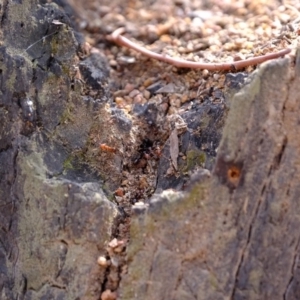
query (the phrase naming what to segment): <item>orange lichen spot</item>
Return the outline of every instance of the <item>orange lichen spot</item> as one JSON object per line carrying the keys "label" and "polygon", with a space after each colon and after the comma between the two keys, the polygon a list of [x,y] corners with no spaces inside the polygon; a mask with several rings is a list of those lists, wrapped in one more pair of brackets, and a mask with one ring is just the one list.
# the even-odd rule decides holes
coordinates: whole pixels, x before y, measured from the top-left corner
{"label": "orange lichen spot", "polygon": [[229,182],[236,186],[237,185],[239,181],[241,176],[241,172],[240,168],[239,168],[236,166],[232,166],[228,168],[227,174]]}

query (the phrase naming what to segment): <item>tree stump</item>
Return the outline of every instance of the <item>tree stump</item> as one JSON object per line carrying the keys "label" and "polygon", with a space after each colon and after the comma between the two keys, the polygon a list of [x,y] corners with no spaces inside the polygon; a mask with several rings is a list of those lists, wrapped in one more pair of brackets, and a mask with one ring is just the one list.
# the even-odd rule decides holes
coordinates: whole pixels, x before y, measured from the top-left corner
{"label": "tree stump", "polygon": [[[107,282],[117,276],[113,284],[117,289],[121,267],[115,262],[113,277],[96,263],[98,256],[107,256],[106,245],[114,235],[119,220],[124,214],[111,200],[113,191],[120,185],[123,161],[138,147],[138,131],[122,111],[111,106],[111,97],[107,82],[109,71],[105,58],[98,53],[87,56],[81,38],[71,27],[71,20],[54,4],[40,4],[46,1],[25,0],[21,1],[3,1],[0,10],[1,33],[0,60],[0,208],[0,299],[98,299]],[[264,64],[248,78],[242,89],[230,94],[230,109],[222,135],[224,112],[220,106],[211,114],[219,121],[206,123],[214,128],[214,136],[204,136],[213,144],[207,165],[214,166],[211,173],[201,170],[188,182],[165,179],[166,170],[164,155],[159,163],[157,193],[150,200],[149,205],[134,205],[130,233],[131,238],[127,252],[127,273],[123,275],[118,293],[122,300],[256,299],[300,299],[298,266],[300,209],[298,204],[299,150],[298,127],[300,95],[300,51],[298,50],[294,66],[289,59],[273,61]],[[172,142],[170,137],[163,151],[172,152]],[[112,142],[113,148],[99,142],[104,137]],[[199,115],[205,119],[209,114],[203,109]],[[99,144],[109,151],[99,154]],[[190,112],[198,123],[197,111]],[[203,152],[196,152],[196,159],[203,156]],[[182,192],[175,191],[179,186],[186,189]],[[203,130],[209,135],[210,126]],[[174,161],[179,153],[173,153]]]}
{"label": "tree stump", "polygon": [[299,258],[299,228],[300,224],[299,191],[299,172],[300,142],[298,135],[300,104],[300,53],[298,49],[295,67],[291,66],[288,59],[266,63],[253,73],[243,88],[233,96],[229,113],[211,177],[194,184],[189,192],[179,193],[170,190],[152,198],[149,207],[137,208],[131,224],[131,241],[128,251],[128,273],[121,282],[120,299],[124,300],[135,299],[171,299],[175,300],[190,299],[236,299],[283,299],[288,300],[300,298],[298,262]]}

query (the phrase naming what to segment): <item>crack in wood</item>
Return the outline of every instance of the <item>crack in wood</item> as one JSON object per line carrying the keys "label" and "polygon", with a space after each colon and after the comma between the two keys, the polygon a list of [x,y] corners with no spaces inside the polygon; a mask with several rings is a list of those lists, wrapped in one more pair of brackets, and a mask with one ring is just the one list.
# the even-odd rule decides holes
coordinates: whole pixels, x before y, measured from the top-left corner
{"label": "crack in wood", "polygon": [[[149,274],[148,278],[152,279],[151,278],[152,273],[153,269],[153,266],[154,258],[158,249],[158,243],[155,244],[155,250],[154,248],[153,255],[151,261],[150,269],[149,270]],[[147,280],[146,286],[145,295],[148,295],[148,292],[149,288],[153,282],[154,281],[149,280],[148,282]]]}
{"label": "crack in wood", "polygon": [[[257,202],[256,208],[254,209],[254,213],[250,223],[247,236],[247,240],[241,254],[236,271],[234,275],[234,279],[235,281],[231,294],[229,298],[233,300],[235,297],[236,290],[238,289],[238,280],[241,268],[243,264],[245,255],[248,247],[250,243],[252,232],[253,227],[254,223],[257,218],[260,207],[261,206],[263,193],[261,193],[261,196]],[[264,184],[262,188],[262,192],[263,191],[267,190],[265,188],[266,184]]]}
{"label": "crack in wood", "polygon": [[6,15],[5,11],[6,13],[8,6],[8,2],[10,1],[6,0],[5,0],[2,6],[1,13],[0,25],[3,29],[3,23],[5,19]]}
{"label": "crack in wood", "polygon": [[298,242],[297,240],[296,246],[294,252],[293,263],[291,269],[291,276],[286,287],[283,297],[284,300],[288,300],[287,295],[292,284],[294,279],[295,275],[294,275],[298,265],[299,258],[298,251],[299,251],[300,237],[298,237]]}

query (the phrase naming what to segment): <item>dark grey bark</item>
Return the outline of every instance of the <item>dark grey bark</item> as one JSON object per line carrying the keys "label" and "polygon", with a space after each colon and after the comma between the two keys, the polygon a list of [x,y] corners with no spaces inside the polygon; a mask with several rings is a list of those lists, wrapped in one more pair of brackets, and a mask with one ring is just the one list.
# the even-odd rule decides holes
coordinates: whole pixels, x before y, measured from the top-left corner
{"label": "dark grey bark", "polygon": [[[98,56],[99,63],[96,72],[91,68],[88,61],[82,61],[84,82],[77,79],[76,72],[82,51],[80,36],[71,29],[68,17],[54,4],[40,5],[38,1],[28,0],[24,1],[4,1],[1,5],[0,19],[1,25],[0,69],[0,202],[0,299],[98,299],[105,279],[105,270],[97,265],[97,256],[106,254],[105,244],[110,240],[119,213],[117,208],[107,197],[118,179],[105,179],[92,163],[88,165],[80,159],[85,155],[93,160],[83,149],[90,143],[90,131],[101,130],[104,125],[103,118],[111,118],[111,111],[102,109],[110,99],[108,91],[105,87],[108,70],[102,57]],[[93,90],[95,77],[98,81],[96,97],[81,96],[83,88]],[[115,170],[119,169],[120,158],[111,162]],[[103,192],[104,179],[108,193]],[[114,128],[116,134],[120,134],[120,129]]]}

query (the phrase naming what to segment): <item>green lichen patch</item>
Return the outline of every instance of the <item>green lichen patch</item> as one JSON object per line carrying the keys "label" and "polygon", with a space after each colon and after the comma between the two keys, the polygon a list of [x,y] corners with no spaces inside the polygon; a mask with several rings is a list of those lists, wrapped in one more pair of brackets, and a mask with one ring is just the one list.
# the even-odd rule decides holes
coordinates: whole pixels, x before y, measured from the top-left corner
{"label": "green lichen patch", "polygon": [[205,152],[201,150],[194,148],[196,149],[191,149],[187,151],[186,156],[186,163],[182,170],[184,172],[186,172],[194,170],[196,166],[205,168],[205,163],[207,159],[207,156]]}

